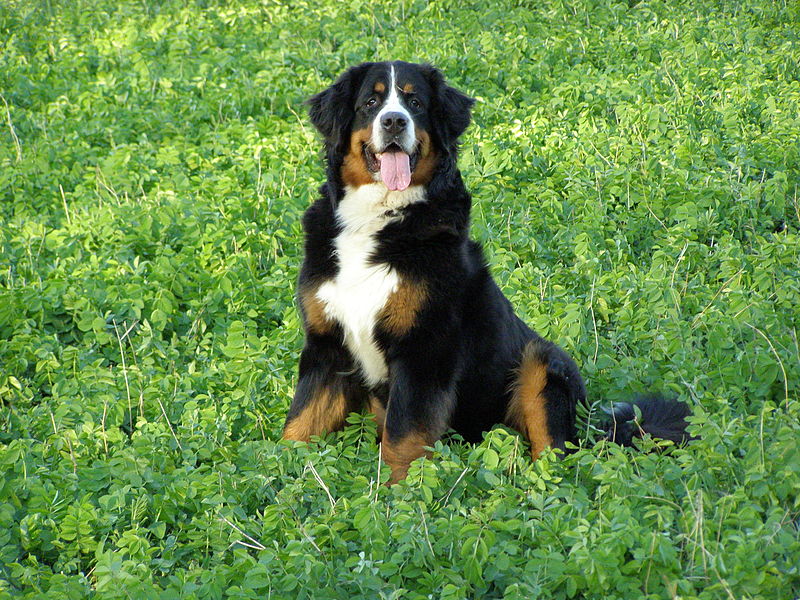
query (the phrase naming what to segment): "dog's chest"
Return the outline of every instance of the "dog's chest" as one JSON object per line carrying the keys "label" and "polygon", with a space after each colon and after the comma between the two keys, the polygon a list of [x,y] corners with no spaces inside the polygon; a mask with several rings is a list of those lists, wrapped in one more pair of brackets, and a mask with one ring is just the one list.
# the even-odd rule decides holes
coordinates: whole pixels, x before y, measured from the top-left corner
{"label": "dog's chest", "polygon": [[337,210],[337,217],[343,229],[334,241],[334,250],[338,258],[339,268],[337,275],[320,286],[316,295],[323,304],[326,315],[340,324],[344,333],[344,342],[358,363],[368,385],[376,385],[387,380],[388,370],[384,354],[378,346],[374,337],[375,326],[391,295],[401,282],[398,273],[387,264],[374,261],[378,234],[388,223],[398,218],[393,210],[424,199],[423,190],[413,187],[401,192],[388,192],[383,184],[370,184],[348,191]]}

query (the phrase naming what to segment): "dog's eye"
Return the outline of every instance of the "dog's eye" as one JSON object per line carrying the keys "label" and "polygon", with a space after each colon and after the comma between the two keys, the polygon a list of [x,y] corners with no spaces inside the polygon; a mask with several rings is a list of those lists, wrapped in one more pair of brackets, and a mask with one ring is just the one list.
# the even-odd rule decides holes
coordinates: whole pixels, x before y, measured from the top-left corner
{"label": "dog's eye", "polygon": [[377,100],[375,97],[371,97],[366,103],[366,107],[370,108],[376,105],[377,104]]}
{"label": "dog's eye", "polygon": [[417,109],[421,108],[421,103],[415,97],[411,97],[408,101],[409,106],[415,109]]}

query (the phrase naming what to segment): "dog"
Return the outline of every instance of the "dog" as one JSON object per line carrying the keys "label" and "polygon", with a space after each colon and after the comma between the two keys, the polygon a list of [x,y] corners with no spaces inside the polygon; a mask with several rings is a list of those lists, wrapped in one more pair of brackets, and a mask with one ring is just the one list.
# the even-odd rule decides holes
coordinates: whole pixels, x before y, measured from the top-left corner
{"label": "dog", "polygon": [[[480,245],[469,237],[471,199],[457,167],[458,140],[470,123],[473,99],[447,84],[441,72],[430,65],[395,62],[367,62],[348,69],[328,88],[308,99],[310,120],[324,139],[328,178],[320,189],[320,198],[304,213],[305,251],[296,291],[305,331],[305,344],[299,361],[299,379],[284,425],[283,438],[302,441],[343,428],[348,413],[368,410],[376,416],[383,460],[391,469],[389,484],[405,478],[410,464],[451,427],[468,442],[480,441],[483,432],[500,423],[517,430],[529,441],[533,460],[548,446],[566,452],[568,443],[576,444],[576,406],[587,399],[585,385],[575,361],[556,344],[541,337],[518,318],[490,274]],[[609,430],[611,440],[622,430],[627,442],[647,431],[679,442],[685,439],[687,408],[683,403],[647,398],[634,401],[644,419]],[[627,422],[637,416],[632,404],[625,404],[618,413]]]}

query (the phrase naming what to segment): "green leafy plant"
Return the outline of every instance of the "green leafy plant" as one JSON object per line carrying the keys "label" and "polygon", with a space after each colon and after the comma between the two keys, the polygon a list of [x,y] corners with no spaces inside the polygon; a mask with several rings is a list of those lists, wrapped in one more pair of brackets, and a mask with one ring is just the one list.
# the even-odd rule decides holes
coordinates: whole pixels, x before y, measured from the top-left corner
{"label": "green leafy plant", "polygon": [[[0,4],[0,472],[0,598],[52,598],[791,598],[800,595],[800,401],[800,238],[800,60],[798,7],[790,3],[549,1],[349,3],[216,2],[11,2]],[[292,294],[302,247],[300,218],[324,177],[315,137],[301,103],[352,63],[391,58],[432,62],[478,102],[461,150],[461,170],[474,197],[472,234],[484,244],[494,274],[524,320],[575,355],[588,381],[590,403],[582,409],[582,445],[563,459],[549,452],[533,464],[520,437],[499,426],[474,447],[451,435],[411,467],[407,481],[387,489],[372,420],[352,414],[345,430],[305,446],[278,442],[294,384],[302,333]],[[599,440],[601,407],[651,388],[690,402],[695,442],[682,449],[645,439],[638,453]]]}

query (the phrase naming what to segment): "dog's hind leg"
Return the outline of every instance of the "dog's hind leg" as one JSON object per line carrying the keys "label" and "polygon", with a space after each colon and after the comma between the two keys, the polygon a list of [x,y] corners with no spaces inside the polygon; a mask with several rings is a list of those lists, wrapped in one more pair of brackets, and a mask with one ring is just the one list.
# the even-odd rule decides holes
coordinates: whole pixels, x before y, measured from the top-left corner
{"label": "dog's hind leg", "polygon": [[576,437],[575,424],[575,406],[585,395],[583,384],[576,365],[560,348],[542,338],[528,343],[523,350],[519,365],[514,377],[512,393],[506,412],[505,423],[523,434],[530,441],[532,458],[536,459],[547,446],[565,450],[566,441],[574,442]]}

